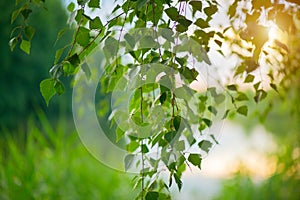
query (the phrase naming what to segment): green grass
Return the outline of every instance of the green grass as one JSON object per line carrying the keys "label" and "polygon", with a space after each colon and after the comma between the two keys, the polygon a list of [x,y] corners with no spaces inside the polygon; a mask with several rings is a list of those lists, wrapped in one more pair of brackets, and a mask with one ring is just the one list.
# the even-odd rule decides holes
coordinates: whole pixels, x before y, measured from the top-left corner
{"label": "green grass", "polygon": [[0,199],[14,199],[18,200],[37,199],[73,199],[95,200],[102,199],[106,200],[113,199],[133,199],[135,195],[132,190],[131,179],[129,175],[123,173],[119,173],[99,163],[96,159],[92,157],[80,142],[77,135],[73,130],[67,134],[66,121],[62,122],[54,128],[52,127],[44,116],[40,114],[40,123],[32,122],[28,122],[28,130],[15,134],[5,131],[0,132],[1,139],[0,146]]}

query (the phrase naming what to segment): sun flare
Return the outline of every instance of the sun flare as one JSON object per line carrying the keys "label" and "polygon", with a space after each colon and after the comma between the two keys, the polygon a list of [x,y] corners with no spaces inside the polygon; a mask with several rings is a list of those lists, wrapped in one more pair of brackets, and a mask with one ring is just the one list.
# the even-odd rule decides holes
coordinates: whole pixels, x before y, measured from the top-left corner
{"label": "sun flare", "polygon": [[272,42],[276,40],[281,41],[279,42],[284,42],[286,41],[286,37],[284,33],[281,29],[278,28],[276,24],[271,24],[269,28],[268,35],[269,37],[269,41]]}

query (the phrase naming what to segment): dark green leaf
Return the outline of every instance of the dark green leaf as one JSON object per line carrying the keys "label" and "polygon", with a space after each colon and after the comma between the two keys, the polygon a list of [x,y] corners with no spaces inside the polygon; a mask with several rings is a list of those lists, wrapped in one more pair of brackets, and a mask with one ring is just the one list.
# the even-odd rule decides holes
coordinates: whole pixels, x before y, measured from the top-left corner
{"label": "dark green leaf", "polygon": [[181,117],[179,116],[175,116],[173,120],[173,125],[176,131],[178,131],[180,127],[181,121]]}
{"label": "dark green leaf", "polygon": [[194,14],[196,11],[200,11],[201,13],[202,7],[202,2],[200,1],[191,1],[188,3],[192,6],[193,12]]}
{"label": "dark green leaf", "polygon": [[225,119],[230,111],[231,110],[226,110],[222,118],[223,119]]}
{"label": "dark green leaf", "polygon": [[171,8],[167,8],[165,11],[165,12],[169,17],[171,19],[174,21],[176,21],[178,19],[179,15],[179,14],[178,10],[174,7],[169,7]]}
{"label": "dark green leaf", "polygon": [[181,24],[177,24],[176,27],[176,31],[180,32],[181,33],[186,32],[188,29],[188,27],[184,26]]}
{"label": "dark green leaf", "polygon": [[201,28],[208,28],[209,26],[208,22],[202,19],[203,18],[198,18],[194,24]]}
{"label": "dark green leaf", "polygon": [[249,74],[248,74],[244,81],[244,83],[248,83],[253,82],[253,81],[255,77],[253,75]]}
{"label": "dark green leaf", "polygon": [[78,55],[77,54],[73,54],[72,56],[67,59],[74,67],[76,67],[80,64],[80,60]]}
{"label": "dark green leaf", "polygon": [[99,17],[98,17],[94,18],[94,19],[89,21],[89,25],[90,29],[100,29],[104,26],[103,25]]}
{"label": "dark green leaf", "polygon": [[264,90],[257,90],[256,94],[254,98],[255,102],[257,103],[261,101],[266,98],[267,94]]}
{"label": "dark green leaf", "polygon": [[271,88],[275,90],[277,93],[278,91],[276,84],[272,83],[270,83]]}
{"label": "dark green leaf", "polygon": [[159,100],[162,105],[165,101],[167,96],[166,92],[163,92],[160,96]]}
{"label": "dark green leaf", "polygon": [[192,24],[192,21],[187,19],[183,16],[180,15],[178,19],[176,21],[182,25],[183,26],[187,28]]}
{"label": "dark green leaf", "polygon": [[216,39],[214,40],[216,44],[220,47],[222,46],[222,42]]}
{"label": "dark green leaf", "polygon": [[176,183],[180,192],[181,189],[182,187],[182,182],[179,175],[176,173],[173,174],[173,175]]}
{"label": "dark green leaf", "polygon": [[145,197],[146,200],[158,200],[159,198],[159,193],[154,191],[151,191],[147,192],[147,193]]}
{"label": "dark green leaf", "polygon": [[143,144],[141,147],[141,152],[144,153],[148,153],[149,151],[148,147],[146,146],[148,145]]}
{"label": "dark green leaf", "polygon": [[215,115],[217,114],[217,112],[216,108],[212,106],[208,106],[208,110]]}
{"label": "dark green leaf", "polygon": [[165,136],[164,136],[166,141],[170,143],[172,142],[172,141],[175,137],[177,133],[176,131],[171,131],[167,133],[166,132]]}
{"label": "dark green leaf", "polygon": [[207,153],[208,153],[211,147],[212,147],[212,143],[210,141],[206,140],[202,140],[202,141],[198,143],[199,148],[200,148]]}
{"label": "dark green leaf", "polygon": [[240,101],[245,101],[249,100],[249,99],[246,94],[242,93],[238,93],[240,94],[235,98],[235,100]]}
{"label": "dark green leaf", "polygon": [[228,89],[233,91],[237,91],[237,86],[233,84],[234,85],[228,85],[227,87]]}
{"label": "dark green leaf", "polygon": [[218,142],[213,134],[210,135],[210,136],[216,144],[219,144],[219,142]]}
{"label": "dark green leaf", "polygon": [[80,46],[84,47],[88,45],[90,40],[90,36],[89,31],[87,28],[83,27],[79,27],[78,33],[76,39],[76,44],[77,42]]}
{"label": "dark green leaf", "polygon": [[88,7],[93,8],[100,8],[100,0],[90,0],[88,4]]}
{"label": "dark green leaf", "polygon": [[56,92],[54,88],[54,80],[53,80],[49,78],[50,79],[47,79],[43,80],[40,84],[40,91],[45,101],[47,106],[48,106],[50,99],[54,96]]}
{"label": "dark green leaf", "polygon": [[32,39],[35,32],[35,29],[34,28],[30,26],[26,26],[24,31],[26,36],[27,36],[28,40],[31,41],[31,39]]}
{"label": "dark green leaf", "polygon": [[211,6],[204,8],[204,11],[207,16],[210,17],[215,14],[218,10],[217,6],[213,5],[209,5]]}
{"label": "dark green leaf", "polygon": [[31,45],[30,41],[24,40],[23,39],[20,45],[21,51],[22,49],[25,53],[30,54],[30,51]]}
{"label": "dark green leaf", "polygon": [[197,154],[190,154],[188,158],[188,161],[192,163],[193,165],[198,167],[201,168],[201,162],[202,160],[201,155]]}
{"label": "dark green leaf", "polygon": [[212,124],[212,121],[206,118],[202,118],[202,120],[209,128]]}
{"label": "dark green leaf", "polygon": [[248,112],[248,107],[244,105],[244,106],[239,107],[237,110],[238,113],[242,115],[247,116]]}
{"label": "dark green leaf", "polygon": [[65,90],[64,86],[62,82],[58,80],[57,79],[54,83],[54,88],[57,94],[59,95],[63,94]]}
{"label": "dark green leaf", "polygon": [[32,11],[31,9],[23,9],[21,12],[21,13],[25,20],[26,20]]}

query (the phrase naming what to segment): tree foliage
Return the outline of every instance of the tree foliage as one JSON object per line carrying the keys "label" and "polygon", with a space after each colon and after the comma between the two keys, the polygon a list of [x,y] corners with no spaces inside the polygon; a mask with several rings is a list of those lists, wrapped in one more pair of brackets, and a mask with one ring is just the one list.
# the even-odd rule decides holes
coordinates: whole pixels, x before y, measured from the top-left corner
{"label": "tree foliage", "polygon": [[[231,112],[247,116],[248,112],[247,101],[261,102],[267,97],[269,88],[281,94],[289,92],[295,85],[299,90],[299,67],[298,46],[293,46],[299,35],[299,3],[294,1],[244,1],[236,0],[229,6],[227,15],[231,25],[218,27],[212,25],[214,17],[222,7],[217,0],[198,1],[144,0],[128,0],[114,4],[114,8],[108,20],[103,19],[96,14],[101,11],[100,0],[78,0],[68,5],[69,17],[68,23],[74,30],[72,42],[57,50],[55,56],[54,64],[50,71],[51,78],[41,82],[41,92],[47,103],[55,93],[61,95],[64,91],[64,86],[61,81],[61,77],[84,73],[88,79],[94,76],[87,59],[99,46],[103,50],[105,58],[104,73],[100,80],[102,89],[113,96],[111,124],[116,126],[116,140],[123,140],[128,154],[124,159],[126,171],[134,165],[140,167],[140,173],[136,178],[136,185],[142,188],[138,198],[144,199],[169,199],[168,190],[175,183],[180,191],[182,186],[181,175],[191,165],[201,168],[202,159],[217,141],[215,135],[210,133],[211,128],[219,118],[226,118]],[[232,82],[207,87],[204,92],[198,92],[190,87],[191,83],[197,82],[201,70],[213,67],[210,55],[214,50],[225,56],[223,45],[231,46],[228,54],[238,56],[239,65],[234,67]],[[12,22],[19,17],[24,18],[20,31],[14,31],[9,44],[12,50],[20,41],[20,47],[25,53],[30,53],[30,42],[34,34],[34,29],[26,23],[35,7],[44,4],[42,0],[17,2],[18,8],[12,13]],[[289,34],[289,40],[285,43],[276,39],[271,41],[267,32],[273,26]],[[241,89],[243,85],[250,86],[256,94],[251,98]],[[156,178],[162,173],[168,173],[168,181]],[[125,98],[130,99],[128,105],[124,105]],[[58,33],[58,39],[63,35],[65,30]],[[150,154],[154,151],[158,154],[155,158]],[[299,100],[299,92],[296,92],[297,97]],[[269,71],[266,75],[261,72]],[[225,103],[227,109],[223,110]]]}

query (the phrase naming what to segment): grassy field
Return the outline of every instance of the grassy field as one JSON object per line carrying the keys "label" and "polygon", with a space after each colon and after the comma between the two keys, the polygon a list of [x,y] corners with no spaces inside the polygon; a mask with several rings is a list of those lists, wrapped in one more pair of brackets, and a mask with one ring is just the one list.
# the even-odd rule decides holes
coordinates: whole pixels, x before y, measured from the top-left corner
{"label": "grassy field", "polygon": [[89,200],[100,199],[133,199],[135,195],[132,188],[130,175],[119,173],[103,165],[90,155],[81,143],[75,131],[68,131],[67,124],[63,119],[54,129],[44,116],[40,113],[39,122],[29,122],[27,130],[16,133],[12,133],[8,131],[1,131],[0,154],[0,199],[14,199],[18,200],[37,199],[85,199]]}

